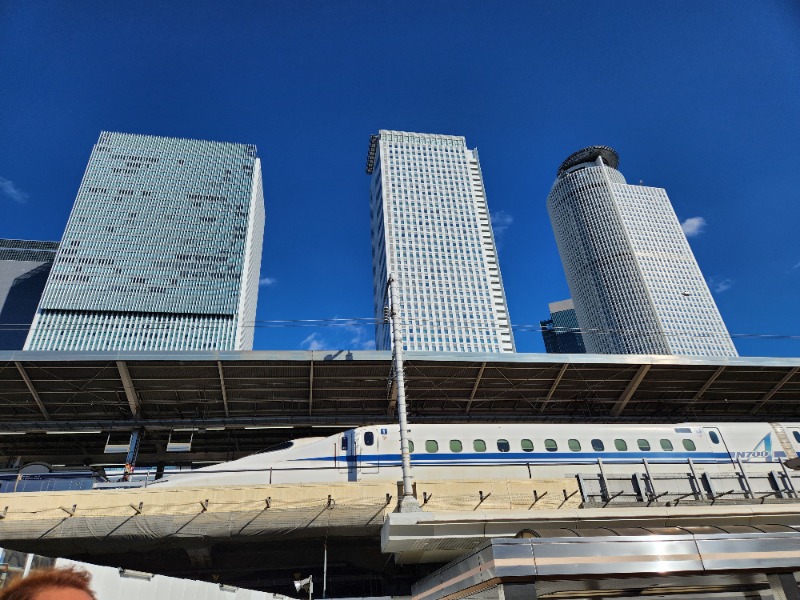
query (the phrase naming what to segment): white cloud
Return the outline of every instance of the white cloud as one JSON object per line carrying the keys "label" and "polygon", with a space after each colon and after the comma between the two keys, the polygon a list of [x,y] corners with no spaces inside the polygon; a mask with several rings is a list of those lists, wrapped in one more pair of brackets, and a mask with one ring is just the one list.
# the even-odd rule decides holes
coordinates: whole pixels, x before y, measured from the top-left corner
{"label": "white cloud", "polygon": [[349,342],[351,348],[361,350],[368,350],[375,349],[375,340],[370,337],[362,326],[353,325],[347,324],[346,329],[350,332],[351,336]]}
{"label": "white cloud", "polygon": [[9,198],[14,202],[22,204],[26,202],[28,198],[28,194],[19,189],[13,182],[0,176],[0,193],[1,193]]}
{"label": "white cloud", "polygon": [[725,292],[733,287],[734,281],[728,278],[719,278],[711,277],[708,281],[709,286],[713,292],[719,294]]}
{"label": "white cloud", "polygon": [[324,349],[328,346],[327,342],[316,333],[312,333],[303,340],[300,345],[305,349],[310,350],[320,350]]}
{"label": "white cloud", "polygon": [[696,217],[688,218],[681,223],[681,227],[687,238],[696,236],[702,233],[707,223],[703,217]]}
{"label": "white cloud", "polygon": [[263,287],[272,286],[278,283],[276,278],[268,277],[264,277],[259,280],[259,286]]}
{"label": "white cloud", "polygon": [[793,266],[793,269],[797,269],[800,268],[800,262],[799,262]]}
{"label": "white cloud", "polygon": [[513,216],[502,210],[491,214],[491,222],[494,234],[498,236],[502,235],[511,225],[513,222]]}

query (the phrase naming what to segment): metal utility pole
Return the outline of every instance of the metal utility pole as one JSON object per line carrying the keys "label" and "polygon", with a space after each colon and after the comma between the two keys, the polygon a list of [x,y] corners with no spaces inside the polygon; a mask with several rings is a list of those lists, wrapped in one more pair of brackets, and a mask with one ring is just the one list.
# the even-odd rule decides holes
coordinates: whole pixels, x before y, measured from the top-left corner
{"label": "metal utility pole", "polygon": [[388,280],[389,295],[389,316],[391,325],[395,378],[395,383],[397,387],[397,406],[400,431],[401,457],[403,488],[401,497],[398,503],[397,512],[420,512],[422,509],[413,494],[413,479],[411,473],[411,466],[408,439],[408,428],[404,377],[402,329],[399,315],[397,281],[391,273]]}

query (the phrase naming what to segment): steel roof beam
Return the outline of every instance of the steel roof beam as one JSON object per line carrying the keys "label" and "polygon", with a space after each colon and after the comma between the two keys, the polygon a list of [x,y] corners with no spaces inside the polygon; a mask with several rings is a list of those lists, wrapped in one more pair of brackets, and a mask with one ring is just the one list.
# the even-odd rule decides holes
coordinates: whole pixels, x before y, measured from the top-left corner
{"label": "steel roof beam", "polygon": [[222,363],[221,361],[217,361],[218,371],[224,410],[225,416],[228,417],[229,415],[229,411],[227,393]]}
{"label": "steel roof beam", "polygon": [[312,413],[313,402],[314,380],[314,361],[311,359],[309,367],[309,378],[308,383],[309,387],[308,410],[308,414],[311,415]]}
{"label": "steel roof beam", "polygon": [[50,421],[51,418],[42,401],[25,370],[20,362],[16,361],[14,363],[19,373],[23,379],[32,397],[46,420]]}
{"label": "steel roof beam", "polygon": [[623,393],[612,408],[611,413],[612,416],[617,417],[622,413],[628,403],[631,399],[651,367],[650,363],[641,365]]}
{"label": "steel roof beam", "polygon": [[568,363],[564,363],[560,369],[558,374],[550,387],[546,397],[544,401],[540,410],[540,413],[544,412],[545,407],[549,404],[555,392],[563,377],[566,372],[569,365]]}
{"label": "steel roof beam", "polygon": [[764,395],[757,405],[751,410],[751,414],[754,414],[760,410],[762,406],[768,402],[800,369],[800,367],[794,367],[768,392]]}
{"label": "steel roof beam", "polygon": [[387,412],[387,416],[393,416],[395,412],[397,404],[397,388],[394,375],[391,375],[387,397],[388,401]]}
{"label": "steel roof beam", "polygon": [[472,405],[483,374],[486,366],[486,362],[482,362],[478,375],[476,377],[470,396],[465,412],[465,414],[468,414],[470,410]]}
{"label": "steel roof beam", "polygon": [[141,404],[129,372],[127,365],[124,361],[116,361],[116,365],[122,381],[125,392],[130,408],[132,415],[135,417],[139,415],[141,411]]}
{"label": "steel roof beam", "polygon": [[723,372],[725,370],[725,366],[719,366],[715,371],[702,386],[692,399],[693,402],[699,400],[702,396],[716,380]]}

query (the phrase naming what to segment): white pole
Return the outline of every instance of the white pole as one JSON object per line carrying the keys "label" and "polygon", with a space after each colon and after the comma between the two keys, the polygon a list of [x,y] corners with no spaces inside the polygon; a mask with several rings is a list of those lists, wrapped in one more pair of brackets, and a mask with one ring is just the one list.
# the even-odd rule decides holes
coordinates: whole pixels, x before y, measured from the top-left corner
{"label": "white pole", "polygon": [[322,598],[324,599],[326,598],[327,578],[327,543],[325,540],[324,547],[324,553],[323,576],[323,587]]}
{"label": "white pole", "polygon": [[27,577],[29,574],[31,570],[34,557],[34,554],[30,553],[27,554],[27,555],[23,573],[22,577]]}
{"label": "white pole", "polygon": [[402,474],[403,486],[403,496],[399,499],[398,512],[416,512],[421,510],[418,502],[413,495],[413,482],[407,433],[408,429],[403,362],[403,348],[402,329],[398,307],[398,294],[396,278],[390,273],[389,280],[389,298],[395,373],[395,383],[397,387],[397,405],[400,433]]}

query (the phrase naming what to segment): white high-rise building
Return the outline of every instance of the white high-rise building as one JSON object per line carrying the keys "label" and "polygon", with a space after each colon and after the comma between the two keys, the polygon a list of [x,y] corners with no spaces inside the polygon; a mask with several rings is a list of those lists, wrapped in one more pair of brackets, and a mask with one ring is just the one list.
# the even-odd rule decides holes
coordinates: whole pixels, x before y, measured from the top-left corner
{"label": "white high-rise building", "polygon": [[252,145],[103,132],[93,149],[24,349],[28,350],[108,351],[113,350],[252,350],[264,225],[264,208],[260,159]]}
{"label": "white high-rise building", "polygon": [[404,336],[404,349],[414,351],[473,352],[514,352],[514,344],[477,151],[466,147],[465,137],[381,130],[378,135],[372,135],[366,173],[371,174],[371,221],[375,312],[378,323],[376,333],[378,349],[391,349],[389,326],[383,324],[383,309],[388,303],[387,278],[392,273],[399,284],[399,313]]}
{"label": "white high-rise building", "polygon": [[696,355],[701,356],[738,356],[736,350],[664,189],[628,184],[617,169],[619,157],[613,149],[603,146],[593,146],[576,152],[562,163],[547,201],[548,209],[587,353]]}

